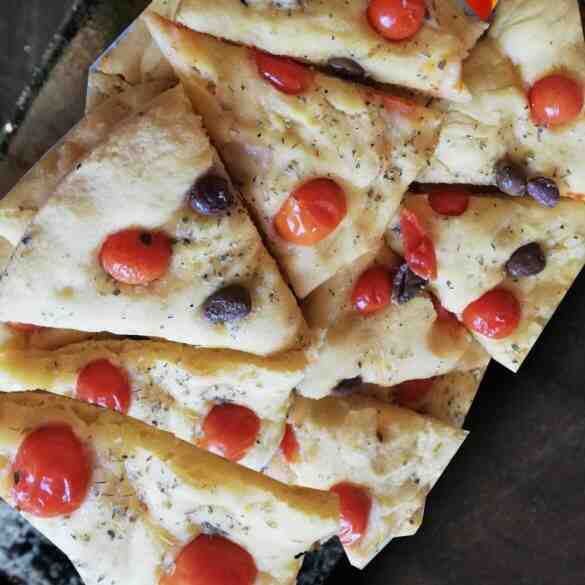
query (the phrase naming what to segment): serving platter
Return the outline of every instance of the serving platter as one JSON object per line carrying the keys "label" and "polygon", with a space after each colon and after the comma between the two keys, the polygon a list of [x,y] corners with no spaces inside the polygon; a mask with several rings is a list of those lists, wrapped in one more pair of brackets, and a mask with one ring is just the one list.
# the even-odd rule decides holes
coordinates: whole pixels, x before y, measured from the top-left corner
{"label": "serving platter", "polygon": [[[582,357],[585,283],[583,274],[575,283],[518,376],[492,363],[465,427],[472,432],[459,454],[430,496],[427,519],[417,536],[394,541],[362,574],[341,560],[329,578],[331,583],[350,578],[356,583],[435,584],[457,584],[468,581],[489,585],[511,582],[558,585],[581,582],[585,573],[585,553],[581,544],[585,533],[585,514],[581,502],[585,481],[585,424],[583,420],[585,364]],[[81,111],[85,65],[79,62],[85,40],[99,29],[94,54],[85,56],[88,66],[98,54],[134,16],[147,2],[88,2],[86,18],[79,18],[69,40],[47,67],[54,65],[44,84],[38,85],[38,97],[19,113],[7,152],[12,160],[17,160],[15,175],[31,163],[71,125],[72,119],[59,116],[59,127],[52,125],[50,132],[31,134],[42,119],[55,119],[54,98],[55,87],[61,87],[61,99],[70,101],[72,116]],[[0,556],[0,566],[7,577],[19,577],[28,583],[74,583],[75,575],[58,554],[25,528],[8,536]],[[115,21],[112,5],[128,4],[129,12]],[[328,567],[319,566],[324,557],[313,557],[320,577],[325,578]],[[314,583],[315,571],[300,577],[300,583]],[[7,526],[13,520],[8,515],[2,523]],[[73,69],[80,78],[71,77]]]}

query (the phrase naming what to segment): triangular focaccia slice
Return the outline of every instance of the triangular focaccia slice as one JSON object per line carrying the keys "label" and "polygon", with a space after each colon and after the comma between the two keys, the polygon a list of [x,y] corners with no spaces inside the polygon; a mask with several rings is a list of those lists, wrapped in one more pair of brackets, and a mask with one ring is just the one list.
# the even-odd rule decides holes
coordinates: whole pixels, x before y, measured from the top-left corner
{"label": "triangular focaccia slice", "polygon": [[[340,483],[348,482],[366,494],[371,504],[369,514],[365,505],[361,507],[362,513],[354,516],[356,526],[361,525],[363,534],[355,543],[347,545],[352,535],[341,536],[346,542],[345,550],[352,564],[362,569],[392,538],[414,534],[421,524],[426,496],[443,472],[465,438],[466,433],[416,413],[366,397],[354,395],[346,397],[328,397],[321,400],[313,400],[302,397],[296,397],[288,419],[287,438],[268,471],[273,476],[291,483],[319,489],[330,489]],[[341,492],[342,532],[344,529],[344,496]]]}
{"label": "triangular focaccia slice", "polygon": [[[479,314],[488,315],[485,310],[468,312],[465,320],[464,312],[469,305],[493,290],[505,290],[512,294],[518,304],[520,320],[516,328],[501,338],[491,338],[479,333],[474,333],[477,339],[494,359],[514,371],[518,369],[585,263],[585,207],[582,203],[564,199],[553,209],[548,209],[527,198],[514,198],[484,195],[470,196],[468,208],[462,215],[455,217],[440,215],[431,208],[426,194],[411,194],[406,197],[403,206],[414,212],[433,243],[437,260],[437,278],[429,284],[445,308],[456,314],[466,322]],[[402,242],[397,224],[391,226],[387,233],[389,245],[398,251],[402,251]],[[529,249],[516,256],[510,274],[505,266],[516,251],[529,244],[537,244],[542,252],[536,255]],[[515,277],[521,261],[525,267],[544,267],[541,271],[531,276]]]}
{"label": "triangular focaccia slice", "polygon": [[[370,89],[302,69],[301,75],[309,75],[309,83],[301,95],[289,95],[278,90],[260,76],[252,50],[230,44],[176,25],[155,15],[148,15],[147,22],[152,33],[180,77],[196,111],[201,114],[212,139],[263,231],[270,247],[289,278],[297,296],[304,297],[338,270],[377,245],[406,188],[413,180],[435,144],[438,119],[425,108],[374,92]],[[274,222],[284,210],[287,218],[285,229],[312,236],[312,220],[326,228],[323,239],[302,245],[282,233],[282,225]],[[298,194],[299,188],[310,185],[314,179],[325,179],[344,192],[332,202],[319,189],[305,198]],[[304,216],[305,202],[317,195],[314,209],[308,202],[310,217]],[[345,214],[337,207],[340,198],[347,205]],[[298,211],[301,219],[298,223],[295,216]]]}
{"label": "triangular focaccia slice", "polygon": [[439,107],[447,112],[437,149],[428,168],[420,174],[418,181],[432,183],[468,183],[478,185],[496,185],[495,165],[501,159],[508,158],[524,167],[529,176],[546,176],[555,179],[562,196],[585,197],[585,171],[580,157],[585,143],[585,111],[581,110],[574,122],[551,128],[534,125],[528,96],[531,87],[539,80],[549,75],[561,72],[585,87],[585,47],[578,0],[560,0],[556,3],[545,0],[499,0],[494,21],[485,38],[479,42],[464,65],[464,79],[474,98],[469,104],[442,103]]}
{"label": "triangular focaccia slice", "polygon": [[[227,178],[221,164],[180,86],[158,97],[145,111],[118,126],[76,169],[64,179],[31,224],[13,256],[0,285],[0,319],[83,330],[154,336],[210,347],[229,347],[257,354],[277,352],[298,343],[303,324],[301,312]],[[157,279],[145,286],[120,282],[134,271],[105,272],[103,250],[113,250],[111,269],[127,265],[127,246],[137,246],[140,253],[152,254],[156,262],[169,244],[170,258]],[[231,191],[231,207],[218,215],[204,215],[192,208],[189,200],[195,190],[199,204],[207,190],[199,185],[215,175]],[[124,240],[119,248],[106,247],[122,233],[134,237],[128,245]],[[144,265],[137,263],[137,273]]]}
{"label": "triangular focaccia slice", "polygon": [[370,24],[368,12],[372,0],[348,0],[341,3],[334,0],[293,0],[282,2],[275,0],[219,0],[213,3],[202,0],[184,0],[177,11],[176,20],[196,30],[248,45],[254,45],[274,54],[286,55],[322,65],[328,64],[331,59],[351,59],[369,76],[382,82],[409,87],[429,94],[460,101],[469,96],[461,80],[461,63],[487,26],[478,19],[465,13],[457,0],[440,0],[426,3],[427,18],[421,21],[421,29],[411,37],[400,41],[387,40]]}
{"label": "triangular focaccia slice", "polygon": [[322,285],[307,298],[303,307],[308,323],[317,339],[311,352],[311,360],[298,389],[303,395],[316,398],[329,394],[338,384],[347,385],[347,381],[358,377],[363,382],[387,386],[391,386],[413,379],[428,378],[454,370],[468,370],[487,364],[488,356],[465,329],[454,320],[440,320],[429,296],[419,295],[401,306],[393,302],[373,314],[362,315],[353,304],[352,296],[360,277],[369,269],[376,266],[392,269],[397,267],[401,260],[383,245],[378,250],[366,254]]}
{"label": "triangular focaccia slice", "polygon": [[[62,179],[73,170],[87,154],[109,135],[118,124],[140,110],[145,108],[155,97],[170,87],[171,83],[164,80],[157,80],[127,89],[119,95],[115,95],[106,100],[89,115],[84,118],[26,174],[0,202],[0,267],[5,268],[16,246],[24,234],[27,226],[39,209],[48,199]],[[52,349],[89,338],[91,334],[78,331],[48,328],[23,328],[19,323],[15,326],[0,324],[0,343],[27,345],[41,349]]]}
{"label": "triangular focaccia slice", "polygon": [[[0,353],[0,389],[10,392],[41,388],[50,392],[86,400],[116,409],[187,441],[194,442],[251,468],[260,470],[268,463],[281,440],[291,391],[303,375],[305,359],[301,351],[270,357],[259,357],[228,350],[207,350],[167,342],[110,340],[76,344],[54,351],[10,350]],[[233,425],[233,433],[218,432],[229,425]]]}
{"label": "triangular focaccia slice", "polygon": [[462,428],[466,417],[469,412],[487,368],[486,366],[467,371],[456,371],[428,379],[418,379],[407,381],[394,387],[385,387],[368,384],[357,384],[353,387],[343,391],[370,396],[382,401],[391,403],[437,419],[453,427]]}
{"label": "triangular focaccia slice", "polygon": [[[338,501],[332,494],[289,487],[181,441],[168,434],[116,413],[62,397],[35,393],[0,395],[0,459],[1,463],[0,494],[11,506],[23,508],[25,517],[69,556],[86,585],[96,585],[104,582],[114,584],[156,585],[165,574],[173,571],[175,562],[182,548],[202,534],[231,541],[251,555],[258,574],[253,584],[293,583],[301,561],[295,557],[312,546],[314,542],[332,535],[338,528]],[[70,492],[63,502],[71,502],[69,513],[62,515],[62,506],[51,507],[51,499],[41,507],[33,495],[23,503],[22,494],[27,489],[20,482],[32,480],[25,462],[33,460],[38,451],[31,447],[27,456],[15,462],[20,447],[32,434],[48,427],[71,431],[83,447],[73,451],[78,460],[68,465],[62,445],[56,445],[50,433],[40,451],[47,458],[53,448],[56,463],[48,475],[52,478],[56,470],[78,466],[77,482],[70,482]],[[54,517],[39,517],[38,510],[57,512]],[[61,486],[56,479],[51,485],[57,493]],[[90,483],[85,494],[83,478]],[[45,459],[40,461],[40,467],[47,469]],[[76,446],[74,439],[63,444]]]}

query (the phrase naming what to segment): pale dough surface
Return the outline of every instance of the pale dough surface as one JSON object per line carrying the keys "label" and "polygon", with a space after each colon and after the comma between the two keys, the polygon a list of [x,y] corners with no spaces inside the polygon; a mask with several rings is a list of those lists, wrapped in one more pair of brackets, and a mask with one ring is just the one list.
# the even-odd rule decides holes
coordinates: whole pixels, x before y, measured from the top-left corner
{"label": "pale dough surface", "polygon": [[429,391],[424,396],[413,402],[403,403],[398,402],[398,387],[384,387],[368,384],[356,388],[355,392],[366,395],[430,416],[456,428],[462,428],[479,388],[488,366],[478,368],[466,371],[454,371],[436,377]]}
{"label": "pale dough surface", "polygon": [[[433,211],[425,194],[407,195],[404,205],[414,211],[434,243],[438,266],[438,278],[430,286],[446,308],[460,317],[467,305],[495,287],[500,286],[514,293],[521,305],[522,316],[519,326],[513,334],[503,339],[495,340],[476,334],[477,339],[494,359],[514,371],[518,369],[585,263],[585,206],[580,202],[564,199],[553,209],[546,208],[527,198],[513,198],[484,195],[472,196],[467,211],[458,217],[441,216]],[[546,268],[538,275],[515,280],[507,276],[504,265],[518,248],[532,242],[538,242],[546,254]],[[402,244],[395,225],[391,225],[387,233],[387,239],[392,248],[400,253]]]}
{"label": "pale dough surface", "polygon": [[493,23],[484,39],[474,48],[464,66],[463,76],[472,96],[472,101],[464,104],[441,102],[436,106],[438,110],[446,112],[438,146],[429,164],[418,177],[419,182],[436,183],[468,183],[476,185],[495,185],[494,167],[497,161],[506,156],[526,167],[529,176],[544,175],[555,179],[563,196],[585,197],[585,169],[582,163],[582,154],[585,144],[585,110],[569,125],[549,129],[535,126],[531,119],[527,93],[534,82],[550,74],[565,73],[585,86],[585,47],[578,0],[500,0]]}
{"label": "pale dough surface", "polygon": [[373,504],[365,534],[359,542],[345,549],[352,565],[362,568],[394,537],[405,536],[415,533],[421,524],[426,496],[440,476],[465,439],[465,432],[419,414],[363,396],[354,395],[347,397],[328,397],[321,400],[312,400],[300,396],[295,399],[288,421],[292,427],[299,445],[297,460],[287,464],[280,453],[270,469],[276,476],[296,484],[327,490],[339,482],[346,481],[365,487],[372,498]]}
{"label": "pale dough surface", "polygon": [[292,352],[273,357],[257,357],[230,350],[208,350],[167,342],[123,340],[104,340],[73,344],[58,350],[36,350],[29,348],[7,348],[0,352],[0,387],[4,393],[40,389],[75,398],[78,374],[84,366],[96,360],[105,359],[126,372],[131,388],[129,415],[155,427],[172,433],[183,440],[197,443],[203,436],[202,426],[206,416],[214,406],[227,402],[250,408],[261,420],[258,438],[239,463],[256,470],[264,468],[278,447],[284,430],[284,423],[290,403],[290,394],[296,383],[302,378],[305,361],[303,352]]}
{"label": "pale dough surface", "polygon": [[364,382],[384,386],[392,386],[408,380],[432,377],[455,370],[467,370],[486,365],[489,357],[462,326],[437,322],[435,309],[429,297],[421,295],[402,305],[392,303],[377,313],[363,316],[352,305],[351,298],[354,287],[363,272],[374,265],[396,266],[399,259],[383,245],[379,250],[364,255],[351,266],[341,271],[311,294],[302,306],[309,325],[317,340],[313,346],[305,376],[298,386],[299,393],[316,399],[327,395],[341,380],[360,376]]}
{"label": "pale dough surface", "polygon": [[362,66],[369,76],[381,82],[404,86],[437,96],[464,102],[469,95],[461,80],[461,63],[487,26],[478,19],[465,13],[457,0],[430,0],[426,2],[428,14],[419,32],[410,39],[398,42],[386,41],[369,23],[367,15],[368,0],[286,0],[248,0],[244,3],[239,0],[182,0],[176,14],[176,20],[198,31],[247,45],[257,46],[273,54],[292,56],[312,63],[325,64],[332,57],[351,58]]}

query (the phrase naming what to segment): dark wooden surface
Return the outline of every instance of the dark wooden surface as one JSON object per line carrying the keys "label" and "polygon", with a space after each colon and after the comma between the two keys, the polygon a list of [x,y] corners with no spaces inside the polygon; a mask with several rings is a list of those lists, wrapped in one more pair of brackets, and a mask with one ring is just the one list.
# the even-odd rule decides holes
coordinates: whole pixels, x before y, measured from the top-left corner
{"label": "dark wooden surface", "polygon": [[[431,494],[423,527],[415,537],[395,540],[363,573],[341,564],[330,581],[335,584],[351,580],[356,585],[580,585],[585,581],[585,305],[585,278],[584,274],[576,283],[519,374],[514,376],[498,366],[491,366],[466,426],[472,432],[463,448]],[[7,119],[18,96],[48,42],[73,0],[0,0],[0,123]]]}
{"label": "dark wooden surface", "polygon": [[73,4],[75,0],[0,0],[0,124],[4,124],[11,116],[17,99],[32,75],[34,69],[40,62],[43,54],[53,35],[57,31],[67,12]]}

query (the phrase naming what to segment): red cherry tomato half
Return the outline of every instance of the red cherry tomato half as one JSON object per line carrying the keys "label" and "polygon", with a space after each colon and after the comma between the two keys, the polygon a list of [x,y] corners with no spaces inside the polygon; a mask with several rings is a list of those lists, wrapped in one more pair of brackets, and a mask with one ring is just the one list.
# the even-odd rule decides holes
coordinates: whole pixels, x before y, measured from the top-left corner
{"label": "red cherry tomato half", "polygon": [[291,424],[286,424],[284,434],[280,445],[280,449],[285,459],[288,463],[293,463],[297,461],[300,447],[299,446],[294,429]]}
{"label": "red cherry tomato half", "polygon": [[437,261],[433,242],[428,236],[419,221],[415,213],[408,209],[402,208],[400,216],[400,224],[406,261],[413,272],[422,278],[427,280],[431,280],[437,278]]}
{"label": "red cherry tomato half", "polygon": [[497,3],[497,0],[466,0],[468,4],[479,18],[486,21],[490,18],[493,11]]}
{"label": "red cherry tomato half", "polygon": [[29,334],[43,329],[44,327],[31,324],[15,322],[7,322],[8,326],[15,331],[22,333]]}
{"label": "red cherry tomato half", "polygon": [[274,220],[275,228],[280,237],[291,243],[299,245],[312,245],[324,239],[334,231],[344,218],[347,212],[346,198],[343,189],[331,179],[319,178],[305,183],[294,191],[280,209]]}
{"label": "red cherry tomato half", "polygon": [[380,311],[390,304],[392,292],[392,275],[387,269],[380,266],[375,266],[362,273],[355,286],[352,295],[352,304],[356,310],[365,315],[374,313]]}
{"label": "red cherry tomato half", "polygon": [[430,298],[433,304],[433,306],[437,315],[437,320],[441,322],[458,321],[456,315],[444,308],[436,296],[430,293]]}
{"label": "red cherry tomato half", "polygon": [[463,321],[468,328],[486,337],[493,339],[501,339],[509,336],[516,330],[521,318],[521,307],[515,296],[509,291],[502,289],[493,289],[468,305],[463,312]]}
{"label": "red cherry tomato half", "polygon": [[298,95],[303,93],[308,89],[312,82],[314,77],[312,70],[302,64],[287,57],[277,56],[254,49],[251,50],[260,76],[267,80],[273,87],[282,92],[289,95]]}
{"label": "red cherry tomato half", "polygon": [[348,482],[340,482],[329,490],[338,495],[340,500],[341,529],[340,527],[339,537],[343,545],[350,546],[359,541],[365,533],[367,527],[372,504],[371,498],[365,488]]}
{"label": "red cherry tomato half", "polygon": [[173,572],[160,580],[160,585],[251,585],[255,582],[258,572],[254,559],[246,550],[237,544],[219,535],[200,534],[180,551],[176,559]]}
{"label": "red cherry tomato half", "polygon": [[583,89],[580,83],[564,75],[554,74],[538,80],[532,87],[529,94],[532,118],[535,124],[546,126],[557,126],[572,122],[580,113],[583,106]]}
{"label": "red cherry tomato half", "polygon": [[52,517],[70,514],[79,508],[86,497],[91,477],[91,463],[89,453],[68,425],[54,425],[41,427],[27,435],[19,447],[12,469],[14,480],[13,496],[19,509],[38,517]]}
{"label": "red cherry tomato half", "polygon": [[407,406],[419,401],[421,399],[431,390],[434,382],[434,378],[429,378],[427,379],[417,379],[406,381],[395,387],[394,394],[396,400],[400,405]]}
{"label": "red cherry tomato half", "polygon": [[424,0],[371,0],[368,6],[367,14],[370,25],[382,36],[387,39],[393,41],[400,41],[410,38],[416,34],[422,26],[426,11],[426,5]]}
{"label": "red cherry tomato half", "polygon": [[78,399],[93,404],[127,414],[130,404],[131,390],[127,374],[124,370],[114,365],[106,359],[98,359],[84,366],[78,374],[76,386],[76,395]]}
{"label": "red cherry tomato half", "polygon": [[232,461],[238,461],[243,458],[250,447],[254,444],[260,429],[260,418],[250,409],[240,405],[226,403],[214,406],[206,417],[203,424],[203,437],[200,446]]}
{"label": "red cherry tomato half", "polygon": [[166,273],[170,264],[172,253],[171,240],[163,233],[131,228],[108,236],[101,248],[100,258],[103,269],[116,280],[123,283],[133,285],[144,285],[160,278]]}
{"label": "red cherry tomato half", "polygon": [[469,204],[470,194],[468,191],[460,189],[443,189],[432,191],[428,196],[428,200],[431,207],[436,213],[447,216],[461,216],[467,209]]}

